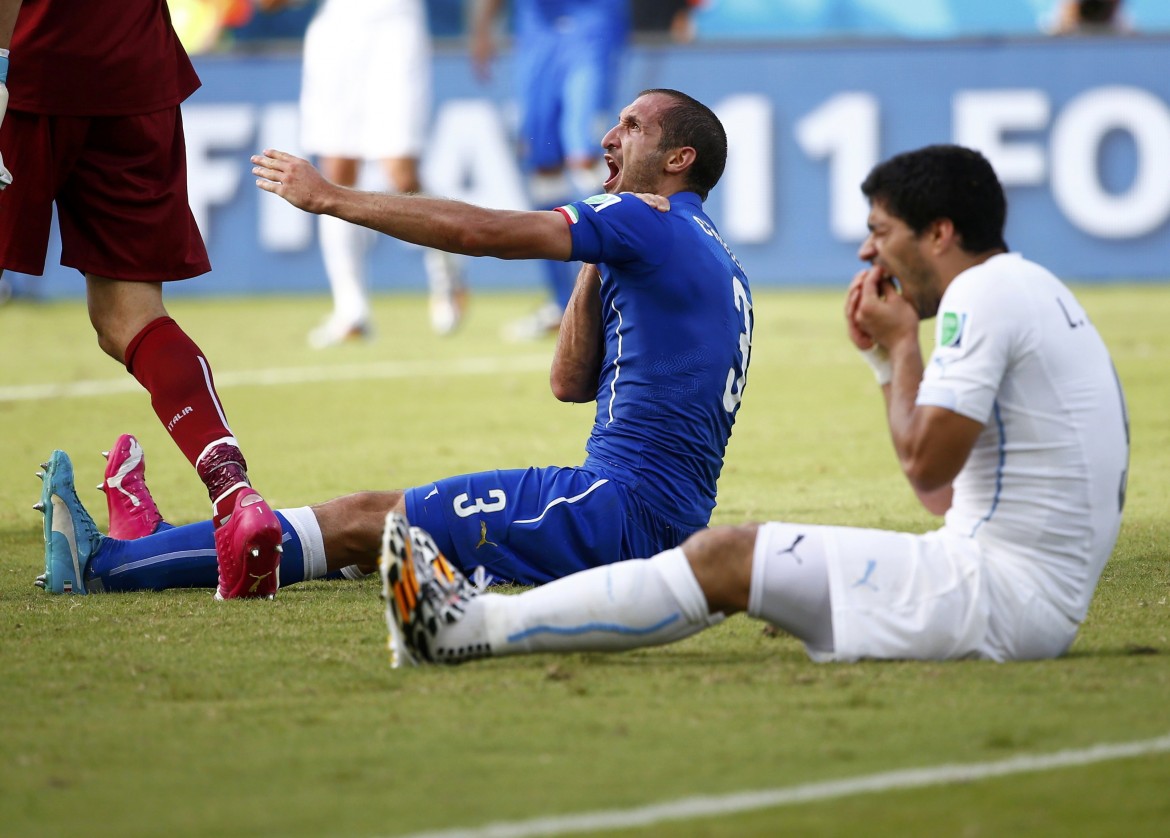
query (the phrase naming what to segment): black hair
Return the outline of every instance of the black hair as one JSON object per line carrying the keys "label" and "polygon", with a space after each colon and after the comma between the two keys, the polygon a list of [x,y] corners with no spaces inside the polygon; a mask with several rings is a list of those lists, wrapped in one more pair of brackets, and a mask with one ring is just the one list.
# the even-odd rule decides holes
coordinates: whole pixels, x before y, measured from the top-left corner
{"label": "black hair", "polygon": [[970,253],[980,253],[997,249],[1008,250],[1003,234],[1007,210],[1003,189],[991,165],[979,152],[956,145],[934,145],[897,155],[874,167],[860,187],[871,203],[880,202],[886,211],[905,222],[919,236],[935,221],[944,218],[949,219],[960,237],[963,250]]}
{"label": "black hair", "polygon": [[661,94],[672,99],[672,104],[663,111],[660,123],[662,133],[658,147],[663,150],[690,146],[696,150],[695,160],[687,172],[687,186],[705,200],[722,175],[726,164],[727,150],[727,137],[724,127],[711,109],[689,95],[673,89],[650,89],[642,91],[639,95]]}

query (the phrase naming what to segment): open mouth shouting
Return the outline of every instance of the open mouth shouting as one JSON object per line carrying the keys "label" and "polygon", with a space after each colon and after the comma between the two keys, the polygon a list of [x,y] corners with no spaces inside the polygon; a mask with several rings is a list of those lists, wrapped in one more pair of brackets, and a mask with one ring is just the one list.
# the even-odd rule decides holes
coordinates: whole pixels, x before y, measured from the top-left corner
{"label": "open mouth shouting", "polygon": [[604,159],[609,171],[608,176],[603,184],[603,189],[608,193],[612,193],[620,176],[620,166],[614,157],[610,154],[605,154]]}

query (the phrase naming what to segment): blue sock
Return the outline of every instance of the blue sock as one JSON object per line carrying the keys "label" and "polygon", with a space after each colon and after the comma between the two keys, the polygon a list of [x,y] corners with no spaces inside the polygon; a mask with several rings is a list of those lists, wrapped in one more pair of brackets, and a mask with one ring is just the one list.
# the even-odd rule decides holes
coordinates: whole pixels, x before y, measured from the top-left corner
{"label": "blue sock", "polygon": [[551,293],[552,298],[563,311],[567,306],[574,287],[579,267],[578,263],[547,260],[543,262],[546,274],[546,283]]}
{"label": "blue sock", "polygon": [[[184,526],[160,525],[152,535],[133,540],[105,538],[87,568],[86,579],[98,578],[106,591],[133,591],[191,587],[214,588],[218,585],[218,567],[212,521],[205,521]],[[284,587],[304,580],[305,573],[303,548],[295,530],[282,513],[276,512],[281,524],[283,552],[280,567],[280,585]]]}

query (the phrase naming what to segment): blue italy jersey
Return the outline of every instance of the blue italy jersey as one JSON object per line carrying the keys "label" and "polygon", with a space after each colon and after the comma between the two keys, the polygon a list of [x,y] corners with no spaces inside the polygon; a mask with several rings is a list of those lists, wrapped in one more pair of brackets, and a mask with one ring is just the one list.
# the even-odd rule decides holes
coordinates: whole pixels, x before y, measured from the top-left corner
{"label": "blue italy jersey", "polygon": [[596,398],[597,408],[584,467],[614,476],[667,518],[689,526],[705,526],[715,505],[716,484],[745,384],[753,325],[750,289],[744,271],[705,213],[696,193],[681,193],[670,196],[671,210],[663,214],[632,195],[600,195],[560,208],[571,223],[572,259],[597,264],[601,275],[601,296],[605,349]]}
{"label": "blue italy jersey", "polygon": [[516,33],[519,38],[550,36],[573,28],[580,36],[624,39],[628,28],[628,0],[514,0],[513,4]]}

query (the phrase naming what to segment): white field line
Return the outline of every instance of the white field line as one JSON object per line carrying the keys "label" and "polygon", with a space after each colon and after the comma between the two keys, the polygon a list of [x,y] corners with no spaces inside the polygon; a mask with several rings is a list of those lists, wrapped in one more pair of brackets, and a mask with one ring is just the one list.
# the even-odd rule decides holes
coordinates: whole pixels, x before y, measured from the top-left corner
{"label": "white field line", "polygon": [[[403,378],[438,378],[467,375],[513,373],[547,370],[552,359],[547,354],[510,357],[490,357],[474,359],[397,361],[331,366],[276,368],[215,373],[216,389],[244,386],[265,386],[325,382],[398,379]],[[0,387],[0,403],[9,402],[95,397],[132,392],[142,393],[141,385],[129,374],[113,379]]]}
{"label": "white field line", "polygon": [[699,796],[637,808],[601,811],[520,821],[491,823],[481,827],[418,833],[408,838],[522,838],[643,827],[666,822],[732,814],[869,793],[896,791],[1079,766],[1170,751],[1169,736],[1128,743],[1098,745],[1078,750],[1066,750],[1044,755],[1022,755],[1000,761],[938,766],[886,772],[840,780],[717,796]]}

